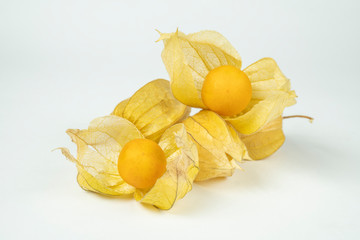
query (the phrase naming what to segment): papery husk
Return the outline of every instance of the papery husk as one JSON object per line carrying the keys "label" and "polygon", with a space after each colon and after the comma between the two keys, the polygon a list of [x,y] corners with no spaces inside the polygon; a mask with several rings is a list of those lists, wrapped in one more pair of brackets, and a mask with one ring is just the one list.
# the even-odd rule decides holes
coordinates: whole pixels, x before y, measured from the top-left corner
{"label": "papery husk", "polygon": [[263,159],[271,155],[279,149],[283,144],[285,140],[285,136],[282,129],[282,118],[281,116],[266,124],[261,130],[250,135],[245,135],[241,134],[240,137],[244,143],[246,147],[247,153],[243,159],[250,160],[258,160]]}
{"label": "papery husk", "polygon": [[148,83],[141,88],[131,97],[119,103],[114,110],[112,114],[121,117],[125,118],[131,122],[141,131],[145,138],[153,140],[157,142],[166,129],[176,123],[180,122],[188,116],[190,112],[190,108],[175,99],[171,91],[169,81],[162,79],[158,79]]}
{"label": "papery husk", "polygon": [[154,186],[150,189],[145,190],[137,189],[134,195],[135,199],[143,203],[154,205],[156,207],[165,210],[171,209],[176,201],[184,197],[192,188],[193,182],[199,170],[199,165],[198,154],[196,146],[186,131],[184,124],[179,123],[166,130],[159,141],[159,145],[164,151],[167,161],[166,171],[163,176],[158,179]]}
{"label": "papery husk", "polygon": [[283,74],[274,60],[270,58],[264,58],[251,65],[244,70],[251,82],[252,88],[252,98],[248,106],[239,116],[231,117],[224,117],[225,120],[234,126],[237,131],[243,134],[251,134],[256,132],[268,123],[282,115],[284,108],[292,105],[296,103],[296,93],[290,89],[290,81]]}
{"label": "papery husk", "polygon": [[214,112],[207,110],[203,110],[193,116],[187,118],[184,122],[187,131],[192,137],[198,149],[199,155],[199,162],[200,170],[196,178],[196,181],[202,181],[214,178],[232,176],[236,168],[240,168],[234,161],[241,162],[245,153],[245,146],[240,139],[238,135],[231,125],[227,124],[219,115]]}
{"label": "papery husk", "polygon": [[224,65],[231,65],[241,69],[241,60],[240,56],[235,49],[226,38],[219,33],[214,31],[203,31],[186,35],[181,32],[177,31],[173,33],[160,34],[159,40],[163,40],[164,44],[164,48],[162,52],[162,60],[169,74],[171,82],[171,88],[174,95],[177,99],[186,105],[205,109],[206,107],[203,103],[201,97],[201,91],[204,79],[211,69]]}
{"label": "papery husk", "polygon": [[[213,69],[220,66],[231,65],[241,70],[241,60],[239,55],[231,44],[219,33],[212,31],[203,31],[196,33],[186,35],[178,31],[174,33],[162,33],[159,40],[163,40],[164,44],[164,48],[162,54],[162,58],[171,79],[171,88],[174,95],[181,102],[189,106],[206,109],[201,98],[201,92],[204,80],[208,73]],[[249,104],[245,110],[237,116],[227,116],[223,118],[234,126],[237,131],[242,134],[251,134],[256,132],[269,122],[282,115],[284,108],[295,104],[296,93],[290,89],[290,81],[283,74],[274,60],[270,58],[265,58],[256,62],[243,70],[251,82],[252,88],[252,98]]]}
{"label": "papery husk", "polygon": [[89,128],[84,130],[74,129],[68,129],[66,132],[77,146],[77,157],[72,156],[67,148],[60,148],[64,156],[76,164],[78,171],[78,175],[77,179],[79,184],[83,189],[101,194],[110,195],[119,195],[130,194],[134,192],[135,188],[124,181],[118,174],[117,163],[120,152],[123,146],[132,139],[143,138],[142,134],[132,123],[125,119],[115,116],[107,116],[94,119],[90,124]]}

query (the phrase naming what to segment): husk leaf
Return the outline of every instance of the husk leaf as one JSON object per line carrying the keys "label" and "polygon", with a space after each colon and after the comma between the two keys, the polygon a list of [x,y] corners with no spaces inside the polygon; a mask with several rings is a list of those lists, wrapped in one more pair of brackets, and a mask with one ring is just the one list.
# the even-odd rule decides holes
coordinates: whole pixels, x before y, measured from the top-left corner
{"label": "husk leaf", "polygon": [[91,122],[88,129],[84,130],[74,129],[68,129],[66,132],[77,146],[77,157],[72,156],[67,148],[60,148],[64,156],[77,165],[78,173],[77,179],[79,184],[83,189],[106,195],[117,195],[130,194],[134,192],[135,188],[126,183],[118,174],[117,163],[119,154],[123,146],[130,140],[143,137],[139,130],[133,124],[127,120],[116,116],[106,116],[95,119]]}
{"label": "husk leaf", "polygon": [[243,134],[251,134],[259,130],[271,121],[282,115],[284,108],[292,105],[296,103],[296,96],[295,92],[290,90],[290,81],[283,75],[275,61],[270,58],[264,58],[251,65],[244,70],[251,82],[252,86],[252,98],[248,106],[243,113],[235,117],[224,117],[225,120],[233,125],[237,131]]}
{"label": "husk leaf", "polygon": [[241,140],[243,141],[246,146],[247,152],[245,159],[250,160],[259,160],[267,157],[271,155],[281,147],[285,140],[285,136],[282,129],[282,118],[281,116],[266,124],[261,130],[250,135],[240,135]]}
{"label": "husk leaf", "polygon": [[202,181],[218,177],[224,177],[231,176],[236,168],[239,168],[235,161],[241,162],[245,153],[245,146],[240,139],[238,135],[231,125],[227,124],[219,115],[214,112],[207,110],[203,110],[193,116],[187,118],[184,122],[186,129],[193,139],[198,149],[199,155],[199,163],[200,171],[196,178],[196,181]]}
{"label": "husk leaf", "polygon": [[190,108],[175,99],[171,91],[169,81],[162,79],[158,79],[148,83],[141,88],[131,97],[119,103],[114,110],[112,114],[126,119],[133,123],[142,133],[144,137],[156,141],[158,141],[165,130],[174,124],[181,121],[187,117],[190,112]]}
{"label": "husk leaf", "polygon": [[164,48],[162,52],[162,59],[169,74],[171,82],[171,88],[174,95],[181,102],[189,106],[202,108],[206,108],[201,99],[201,91],[204,79],[211,69],[224,65],[232,65],[241,69],[241,60],[240,56],[226,38],[219,33],[214,31],[203,31],[187,35],[178,31],[170,34],[169,33],[161,34],[159,40],[163,40],[164,44]]}
{"label": "husk leaf", "polygon": [[[212,31],[202,31],[197,33],[186,35],[178,31],[174,33],[161,34],[159,39],[164,41],[164,49],[162,53],[162,58],[171,79],[171,88],[175,97],[180,101],[189,106],[207,109],[201,99],[201,92],[204,80],[210,70],[223,65],[231,65],[241,69],[241,60],[239,55],[231,44],[219,33]],[[264,58],[251,65],[244,70],[251,82],[252,88],[252,98],[249,104],[245,110],[237,116],[225,117],[223,118],[233,125],[237,131],[243,134],[251,134],[259,130],[266,124],[277,117],[281,116],[285,107],[295,104],[296,93],[290,90],[290,81],[283,75],[275,61],[270,58]]]}
{"label": "husk leaf", "polygon": [[153,205],[158,208],[166,210],[171,208],[176,201],[184,197],[192,188],[193,182],[199,170],[199,165],[197,148],[187,133],[184,124],[176,124],[165,131],[159,142],[160,147],[163,149],[167,158],[167,169],[163,176],[159,178],[153,187],[149,190],[143,190],[137,189],[134,195],[135,199],[144,203]]}

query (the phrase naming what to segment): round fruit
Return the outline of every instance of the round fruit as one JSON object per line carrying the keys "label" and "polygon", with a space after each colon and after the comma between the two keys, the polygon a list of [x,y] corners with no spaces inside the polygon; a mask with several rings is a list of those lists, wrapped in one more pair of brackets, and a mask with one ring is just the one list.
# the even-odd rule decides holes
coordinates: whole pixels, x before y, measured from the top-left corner
{"label": "round fruit", "polygon": [[251,99],[252,94],[252,90],[251,83],[248,77],[244,72],[233,66],[225,65],[226,66],[221,66],[214,69],[209,72],[204,81],[201,94],[203,103],[211,110],[221,115],[226,116],[231,116],[239,114],[244,110],[249,103]]}
{"label": "round fruit", "polygon": [[153,186],[159,177],[160,177],[165,173],[166,169],[166,158],[164,152],[159,145],[155,142],[151,140],[145,139],[135,139],[125,144],[119,156],[118,165],[118,170],[120,175],[124,181],[133,186],[137,188],[149,188]]}

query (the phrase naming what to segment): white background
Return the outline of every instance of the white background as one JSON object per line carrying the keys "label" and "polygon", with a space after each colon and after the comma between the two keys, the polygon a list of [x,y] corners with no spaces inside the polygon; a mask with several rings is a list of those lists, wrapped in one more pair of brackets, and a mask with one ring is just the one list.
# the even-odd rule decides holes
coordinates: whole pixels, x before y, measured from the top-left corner
{"label": "white background", "polygon": [[[160,239],[359,239],[360,190],[359,119],[359,61],[360,49],[359,16],[360,6],[358,0],[256,1],[182,1],[48,0],[0,0],[0,239],[131,239],[135,238]],[[64,146],[75,149],[65,132],[66,128],[86,128],[89,120],[110,113],[117,103],[130,96],[145,83],[158,77],[169,78],[161,60],[162,43],[154,43],[158,36],[154,29],[172,33],[177,27],[186,34],[206,29],[219,31],[230,40],[242,57],[244,67],[263,57],[274,57],[299,96],[297,105],[285,110],[285,115],[306,114],[315,117],[313,125],[304,119],[289,119],[284,122],[284,129],[287,139],[281,149],[266,160],[243,164],[244,172],[237,172],[233,177],[194,185],[193,190],[169,211],[161,211],[143,205],[130,198],[107,198],[83,191],[76,183],[76,168],[58,152],[51,152],[55,147]]]}

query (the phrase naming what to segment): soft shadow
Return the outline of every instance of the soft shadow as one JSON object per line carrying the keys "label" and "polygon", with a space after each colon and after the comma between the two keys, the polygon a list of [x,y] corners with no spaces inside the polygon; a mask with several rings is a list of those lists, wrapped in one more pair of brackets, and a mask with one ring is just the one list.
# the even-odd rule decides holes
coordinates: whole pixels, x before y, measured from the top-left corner
{"label": "soft shadow", "polygon": [[286,138],[286,142],[284,145],[282,153],[282,157],[286,159],[286,161],[295,164],[299,167],[309,168],[324,167],[329,166],[329,164],[336,163],[336,160],[343,158],[345,154],[343,150],[339,147],[334,144],[330,144],[327,142],[317,141],[317,139],[309,138],[304,138],[300,136],[291,136]]}
{"label": "soft shadow", "polygon": [[221,184],[228,179],[226,178],[228,177],[221,177],[217,178],[204,181],[195,182],[195,184],[197,184],[199,186],[205,187],[212,186],[216,185]]}
{"label": "soft shadow", "polygon": [[347,160],[347,159],[351,158],[343,148],[333,139],[324,139],[319,136],[311,138],[300,135],[292,135],[287,137],[285,144],[279,152],[280,158],[277,164],[282,164],[281,167],[286,171],[306,172],[306,174],[315,175],[326,179],[327,180],[333,181],[335,176],[341,174],[342,171],[351,170],[352,168]]}
{"label": "soft shadow", "polygon": [[218,196],[216,189],[211,189],[211,187],[202,187],[198,184],[195,183],[192,190],[182,199],[174,204],[173,208],[165,212],[165,214],[180,216],[200,215],[203,213],[207,213],[212,210],[217,209],[221,203],[217,202],[209,201],[209,199],[217,198],[215,197]]}
{"label": "soft shadow", "polygon": [[133,200],[133,195],[131,194],[116,196],[101,194],[85,190],[85,191],[87,194],[91,194],[93,196],[97,196],[95,197],[111,201],[119,201],[119,199],[123,200],[124,201],[128,201]]}
{"label": "soft shadow", "polygon": [[[150,212],[159,214],[160,213],[163,211],[154,206],[149,204],[141,203],[140,203],[143,207],[144,209]],[[134,200],[136,201],[135,198]]]}
{"label": "soft shadow", "polygon": [[[207,213],[210,211],[218,211],[224,206],[222,201],[213,202],[208,200],[219,198],[219,196],[228,197],[232,192],[237,191],[235,192],[247,191],[255,186],[261,186],[266,179],[262,178],[260,174],[256,169],[257,166],[250,167],[250,164],[255,164],[258,162],[252,162],[252,161],[245,164],[250,169],[245,169],[245,171],[237,171],[230,177],[226,177],[218,178],[200,182],[195,182],[192,191],[187,194],[185,198],[178,201],[172,209],[168,211],[168,214],[183,216],[195,214]],[[242,202],[238,198],[237,203]]]}

